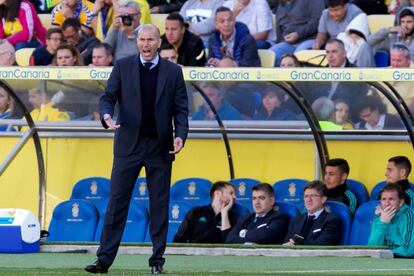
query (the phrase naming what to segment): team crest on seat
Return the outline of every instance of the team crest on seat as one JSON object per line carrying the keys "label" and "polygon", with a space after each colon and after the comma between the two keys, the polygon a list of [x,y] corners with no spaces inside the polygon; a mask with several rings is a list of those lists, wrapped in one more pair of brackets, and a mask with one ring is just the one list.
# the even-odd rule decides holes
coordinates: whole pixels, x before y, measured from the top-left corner
{"label": "team crest on seat", "polygon": [[196,183],[193,181],[192,180],[189,184],[188,189],[189,195],[193,195],[191,196],[195,195],[196,189]]}
{"label": "team crest on seat", "polygon": [[288,189],[290,198],[291,197],[295,197],[296,195],[296,184],[294,183],[290,183]]}

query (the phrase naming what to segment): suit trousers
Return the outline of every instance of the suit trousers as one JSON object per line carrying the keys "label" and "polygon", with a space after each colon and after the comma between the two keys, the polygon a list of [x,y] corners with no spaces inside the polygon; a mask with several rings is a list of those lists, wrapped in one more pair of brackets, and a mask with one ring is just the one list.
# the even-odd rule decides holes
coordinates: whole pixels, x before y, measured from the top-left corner
{"label": "suit trousers", "polygon": [[100,246],[97,252],[98,259],[107,266],[111,265],[115,259],[124,230],[128,214],[128,211],[135,183],[142,167],[145,167],[148,191],[149,193],[149,205],[150,221],[149,228],[153,246],[153,253],[149,260],[149,266],[163,265],[165,261],[163,255],[165,251],[168,228],[168,217],[170,190],[171,173],[172,163],[165,160],[160,149],[160,144],[157,138],[140,138],[132,154],[124,157],[114,157],[111,179],[109,199],[105,217],[103,229],[100,242]]}

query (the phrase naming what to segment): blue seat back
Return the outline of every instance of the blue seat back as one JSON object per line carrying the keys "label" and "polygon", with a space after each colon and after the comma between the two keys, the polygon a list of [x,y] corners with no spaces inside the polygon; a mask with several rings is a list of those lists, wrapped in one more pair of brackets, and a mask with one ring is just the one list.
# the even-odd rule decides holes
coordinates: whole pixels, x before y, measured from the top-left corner
{"label": "blue seat back", "polygon": [[304,207],[303,196],[303,189],[308,181],[304,179],[289,178],[287,179],[281,180],[274,183],[273,186],[275,193],[275,197],[276,201],[281,202],[286,202],[294,205],[300,210]]}
{"label": "blue seat back", "polygon": [[376,207],[380,206],[380,201],[370,201],[363,204],[356,210],[353,221],[348,242],[349,245],[367,245],[369,237],[371,231],[371,227],[373,220],[375,216]]}
{"label": "blue seat back", "polygon": [[93,241],[94,239],[96,229],[99,215],[95,205],[88,201],[80,199],[75,199],[71,200],[65,201],[55,207],[49,227],[50,236],[46,239],[49,241]]}
{"label": "blue seat back", "polygon": [[[127,220],[123,235],[121,241],[124,242],[141,242],[145,241],[145,237],[148,226],[149,221],[149,217],[148,212],[145,206],[141,205],[140,203],[136,203],[131,201],[129,207]],[[105,213],[100,215],[95,234],[94,239],[96,241],[100,241],[101,236],[105,217]]]}
{"label": "blue seat back", "polygon": [[[381,191],[387,183],[385,182],[387,181],[381,181],[375,185],[371,191],[370,198],[371,201],[374,201],[379,199],[379,195]],[[414,184],[410,182],[410,186],[413,191],[414,189]]]}
{"label": "blue seat back", "polygon": [[342,220],[342,233],[341,242],[340,240],[341,245],[346,245],[347,243],[348,238],[351,226],[351,217],[350,212],[347,206],[344,204],[340,202],[332,201],[326,201],[325,204],[325,208],[326,210]]}
{"label": "blue seat back", "polygon": [[233,211],[237,214],[239,218],[241,218],[245,217],[251,213],[249,209],[245,206],[238,203],[235,203],[232,208]]}
{"label": "blue seat back", "polygon": [[300,214],[299,210],[295,205],[285,202],[276,201],[274,205],[274,209],[279,212],[286,214],[291,219],[295,217]]}
{"label": "blue seat back", "polygon": [[349,190],[352,191],[357,198],[358,202],[359,205],[369,200],[368,191],[365,185],[361,182],[357,180],[353,179],[347,179],[346,183]]}
{"label": "blue seat back", "polygon": [[193,206],[190,204],[186,202],[178,201],[171,201],[169,207],[169,225],[167,238],[167,242],[172,242],[175,235],[179,228],[187,213]]}
{"label": "blue seat back", "polygon": [[129,209],[128,216],[124,232],[122,238],[121,242],[144,242],[149,221],[149,216],[146,207],[138,203],[132,202],[131,201]]}
{"label": "blue seat back", "polygon": [[174,185],[172,185],[171,190],[171,200],[176,201],[184,201],[194,206],[200,205],[200,202],[204,202],[210,198],[210,195],[209,195],[212,184],[209,180],[201,178],[187,178],[176,181]]}
{"label": "blue seat back", "polygon": [[235,186],[236,190],[237,203],[242,205],[248,208],[250,212],[253,212],[252,201],[252,187],[260,183],[260,181],[255,179],[247,178],[234,178],[236,179],[231,179],[229,182]]}
{"label": "blue seat back", "polygon": [[147,208],[149,208],[149,195],[147,186],[147,182],[145,177],[141,177],[136,180],[136,181],[131,200],[132,201],[136,203],[139,203]]}
{"label": "blue seat back", "polygon": [[377,50],[374,56],[376,65],[376,67],[388,67],[390,63],[389,60],[390,59],[389,54],[387,51],[383,50]]}
{"label": "blue seat back", "polygon": [[99,212],[101,214],[105,213],[107,204],[108,203],[110,184],[110,180],[106,178],[100,177],[92,177],[86,178],[80,180],[74,185],[70,199],[82,199],[87,200],[91,202],[95,205]]}

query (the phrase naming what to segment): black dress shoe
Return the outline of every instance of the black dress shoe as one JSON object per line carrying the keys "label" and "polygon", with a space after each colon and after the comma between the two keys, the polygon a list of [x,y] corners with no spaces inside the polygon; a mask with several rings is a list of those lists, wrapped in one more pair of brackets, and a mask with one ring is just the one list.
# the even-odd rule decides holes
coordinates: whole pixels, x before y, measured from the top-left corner
{"label": "black dress shoe", "polygon": [[89,265],[84,268],[85,270],[85,271],[96,274],[103,274],[108,272],[108,266],[107,266],[100,261],[99,260],[99,259],[94,262],[94,263]]}
{"label": "black dress shoe", "polygon": [[154,265],[156,266],[152,266],[151,269],[151,273],[154,274],[164,274],[164,271],[162,266],[160,265]]}

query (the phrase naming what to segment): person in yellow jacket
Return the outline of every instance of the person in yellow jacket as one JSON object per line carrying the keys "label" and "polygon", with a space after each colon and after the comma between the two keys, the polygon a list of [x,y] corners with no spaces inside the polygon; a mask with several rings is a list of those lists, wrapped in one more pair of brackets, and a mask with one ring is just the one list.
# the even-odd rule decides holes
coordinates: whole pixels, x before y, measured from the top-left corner
{"label": "person in yellow jacket", "polygon": [[30,114],[34,121],[66,121],[71,119],[68,113],[60,111],[58,108],[54,107],[54,103],[48,97],[47,93],[43,93],[37,88],[33,88],[29,90],[29,102],[33,105],[33,109]]}
{"label": "person in yellow jacket", "polygon": [[145,0],[124,0],[120,1],[114,0],[96,0],[93,9],[93,15],[97,18],[93,25],[96,37],[102,41],[104,40],[116,14],[115,10],[116,11],[119,5],[122,5],[128,2],[135,2],[139,5],[141,14],[140,23],[142,25],[151,23],[150,8],[148,2]]}

